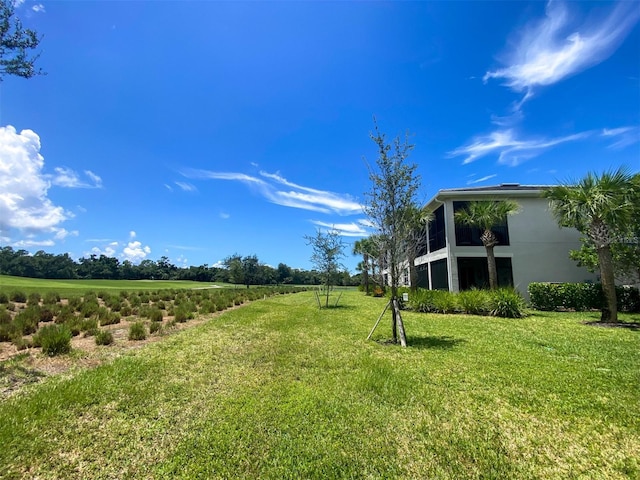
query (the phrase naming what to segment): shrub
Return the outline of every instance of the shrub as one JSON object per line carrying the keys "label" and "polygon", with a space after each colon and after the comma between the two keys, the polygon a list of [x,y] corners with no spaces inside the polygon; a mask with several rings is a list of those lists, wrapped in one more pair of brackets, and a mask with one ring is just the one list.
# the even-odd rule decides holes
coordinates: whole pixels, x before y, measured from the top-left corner
{"label": "shrub", "polygon": [[54,314],[52,310],[50,308],[46,307],[43,307],[39,308],[39,321],[42,322],[50,322],[54,320]]}
{"label": "shrub", "polygon": [[145,325],[141,322],[136,322],[131,324],[129,329],[128,338],[130,340],[142,340],[146,339],[147,335]]}
{"label": "shrub", "polygon": [[40,329],[37,334],[38,343],[42,348],[42,352],[47,355],[52,356],[60,354],[67,353],[71,350],[71,343],[72,333],[66,325],[48,325]]}
{"label": "shrub", "polygon": [[451,292],[443,290],[435,290],[432,301],[436,312],[445,314],[449,313],[453,313],[457,310],[457,306],[456,295]]}
{"label": "shrub", "polygon": [[459,292],[457,299],[458,305],[461,311],[468,314],[477,315],[486,315],[490,313],[491,309],[491,294],[486,290],[472,289]]}
{"label": "shrub", "polygon": [[58,293],[54,292],[46,292],[43,297],[43,303],[46,304],[55,304],[59,302],[60,300],[60,296]]}
{"label": "shrub", "polygon": [[95,335],[95,341],[97,345],[109,345],[113,343],[114,342],[114,338],[112,332],[108,330],[104,330],[100,329]]}
{"label": "shrub", "polygon": [[9,301],[9,297],[7,293],[5,292],[0,292],[0,304],[7,304]]}
{"label": "shrub", "polygon": [[36,332],[38,325],[40,317],[39,309],[36,307],[28,307],[28,308],[18,313],[14,319],[13,323],[15,330],[23,335],[28,335]]}
{"label": "shrub", "polygon": [[153,308],[149,310],[148,314],[148,318],[153,322],[162,322],[163,318],[163,314],[161,310],[157,308]]}
{"label": "shrub", "polygon": [[65,323],[75,318],[76,316],[74,307],[70,305],[64,305],[60,310],[56,316],[55,322],[59,324]]}
{"label": "shrub", "polygon": [[80,308],[81,317],[82,316],[86,318],[96,314],[98,314],[100,307],[96,299],[90,299],[89,301],[85,300],[82,304]]}
{"label": "shrub", "polygon": [[31,343],[26,340],[20,335],[16,335],[11,338],[11,342],[16,348],[19,351],[23,350],[30,347]]}
{"label": "shrub", "polygon": [[513,288],[501,288],[490,291],[490,301],[491,315],[499,317],[512,318],[522,318],[525,314],[525,302],[521,295]]}
{"label": "shrub", "polygon": [[132,314],[132,309],[129,305],[125,305],[121,308],[120,312],[122,316],[128,316]]}
{"label": "shrub", "polygon": [[100,322],[99,322],[101,326],[116,324],[120,323],[121,319],[120,313],[116,312],[112,312],[107,315],[101,318],[100,317]]}
{"label": "shrub", "polygon": [[25,292],[19,291],[15,291],[11,293],[10,300],[17,303],[26,303],[27,301],[27,296]]}
{"label": "shrub", "polygon": [[0,324],[6,324],[4,325],[11,323],[12,318],[11,315],[7,309],[3,306],[4,307],[0,307]]}
{"label": "shrub", "polygon": [[[603,308],[604,298],[601,285],[586,283],[531,283],[528,288],[532,306],[539,310],[548,310],[571,309],[578,311]],[[640,293],[637,288],[617,286],[616,291],[619,311],[636,313],[640,311]]]}
{"label": "shrub", "polygon": [[188,319],[188,312],[182,309],[179,309],[175,311],[175,316],[174,320],[177,322],[183,323],[187,321]]}
{"label": "shrub", "polygon": [[149,333],[152,334],[156,332],[158,332],[162,330],[162,323],[158,322],[154,322],[152,321],[149,327]]}
{"label": "shrub", "polygon": [[27,300],[27,304],[30,305],[39,305],[41,298],[41,296],[39,292],[33,292],[28,295]]}

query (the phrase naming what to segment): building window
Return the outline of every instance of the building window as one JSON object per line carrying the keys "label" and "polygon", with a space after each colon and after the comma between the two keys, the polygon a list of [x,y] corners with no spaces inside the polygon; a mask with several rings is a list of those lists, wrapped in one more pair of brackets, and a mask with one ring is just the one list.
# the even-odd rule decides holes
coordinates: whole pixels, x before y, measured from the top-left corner
{"label": "building window", "polygon": [[[489,288],[489,277],[486,257],[460,257],[457,259],[458,267],[459,290],[468,290],[474,288]],[[513,279],[511,258],[496,257],[496,265],[498,280],[498,286],[501,287],[513,286]]]}
{"label": "building window", "polygon": [[432,252],[439,250],[446,247],[445,221],[444,206],[442,205],[433,212],[433,219],[429,224],[429,251]]}
{"label": "building window", "polygon": [[447,262],[446,259],[443,259],[432,262],[430,265],[431,270],[432,288],[434,290],[449,290]]}
{"label": "building window", "polygon": [[[456,246],[483,246],[481,239],[481,237],[483,230],[479,228],[455,224]],[[509,239],[507,219],[506,216],[501,223],[491,228],[492,232],[495,234],[498,241],[498,245],[509,245]],[[466,208],[469,202],[465,201],[453,201],[454,216],[456,212],[457,212]]]}
{"label": "building window", "polygon": [[417,287],[422,288],[428,289],[429,285],[428,268],[429,264],[421,264],[416,267],[417,273]]}

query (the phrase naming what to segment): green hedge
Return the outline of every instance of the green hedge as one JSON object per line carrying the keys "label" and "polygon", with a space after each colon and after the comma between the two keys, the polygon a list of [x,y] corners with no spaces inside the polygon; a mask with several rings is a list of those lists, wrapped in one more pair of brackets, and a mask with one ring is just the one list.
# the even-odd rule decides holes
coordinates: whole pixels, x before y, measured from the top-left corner
{"label": "green hedge", "polygon": [[[578,311],[584,311],[593,309],[597,310],[601,309],[605,302],[601,284],[585,283],[531,283],[528,288],[531,302],[533,308],[547,311],[567,309]],[[616,291],[619,311],[636,313],[640,312],[640,293],[637,288],[617,286]]]}

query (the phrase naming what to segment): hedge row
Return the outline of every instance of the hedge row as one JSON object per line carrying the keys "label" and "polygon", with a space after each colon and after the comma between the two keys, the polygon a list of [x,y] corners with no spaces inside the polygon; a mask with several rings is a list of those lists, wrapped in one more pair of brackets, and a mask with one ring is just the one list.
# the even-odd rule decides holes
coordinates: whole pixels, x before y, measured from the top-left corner
{"label": "hedge row", "polygon": [[[534,309],[547,311],[567,309],[577,311],[598,310],[602,308],[605,302],[601,284],[585,283],[531,283],[528,288],[531,304]],[[616,289],[619,311],[636,313],[640,312],[640,292],[637,288],[617,286]]]}

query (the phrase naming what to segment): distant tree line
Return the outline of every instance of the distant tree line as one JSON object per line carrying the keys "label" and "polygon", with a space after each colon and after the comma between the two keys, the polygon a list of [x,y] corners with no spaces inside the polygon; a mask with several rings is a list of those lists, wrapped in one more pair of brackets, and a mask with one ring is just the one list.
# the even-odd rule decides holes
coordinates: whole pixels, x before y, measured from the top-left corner
{"label": "distant tree line", "polygon": [[[128,260],[121,261],[114,257],[93,254],[75,261],[67,254],[51,254],[41,250],[32,255],[24,249],[14,250],[11,246],[0,247],[0,274],[32,278],[55,279],[115,279],[138,280],[186,280],[202,282],[222,282],[243,285],[263,285],[278,284],[317,285],[321,283],[321,276],[317,271],[292,268],[282,262],[275,268],[260,262],[256,255],[243,256],[236,254],[230,256],[225,259],[223,268],[205,265],[198,266],[179,267],[171,263],[168,257],[164,256],[156,261],[145,259],[136,265]],[[346,271],[341,273],[338,284],[347,286],[360,284],[360,275],[352,276]]]}

